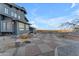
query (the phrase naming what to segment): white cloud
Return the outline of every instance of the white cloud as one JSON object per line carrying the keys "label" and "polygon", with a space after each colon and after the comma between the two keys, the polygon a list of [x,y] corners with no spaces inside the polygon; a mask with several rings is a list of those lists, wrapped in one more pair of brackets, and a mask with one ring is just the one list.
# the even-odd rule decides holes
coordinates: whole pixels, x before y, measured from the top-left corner
{"label": "white cloud", "polygon": [[[48,19],[44,19],[40,17],[39,17],[35,19],[36,22],[46,24],[50,26],[55,26],[57,24],[56,22],[60,22],[59,23],[67,21],[66,20],[66,18],[65,17],[61,17]],[[54,25],[54,24],[55,24],[55,25]]]}
{"label": "white cloud", "polygon": [[38,27],[35,22],[36,21],[30,21],[32,27],[38,28]]}
{"label": "white cloud", "polygon": [[[76,17],[78,17],[74,15],[79,15],[79,9],[74,11],[73,11],[71,15],[59,17],[56,18],[46,19],[38,16],[34,18],[34,21],[31,21],[32,26],[37,28],[38,29],[46,29],[48,28],[44,28],[47,27],[53,29],[53,28],[58,29],[59,29],[59,25],[65,22],[70,22]],[[43,26],[39,27],[37,23],[42,24],[46,27],[41,27]]]}
{"label": "white cloud", "polygon": [[30,25],[35,28],[37,28],[39,27],[35,24]]}
{"label": "white cloud", "polygon": [[[59,29],[59,25],[62,23],[67,21],[68,19],[65,18],[67,17],[61,17],[48,19],[45,19],[41,17],[37,17],[37,19],[36,17],[34,21],[37,23],[42,24],[46,27],[47,27],[46,30],[47,28],[50,29],[48,28],[53,29]],[[44,29],[46,28],[40,27],[40,29]]]}
{"label": "white cloud", "polygon": [[[46,27],[50,28],[54,29],[53,28],[59,29],[59,24],[66,22],[71,22],[74,18],[78,17],[75,15],[78,15],[79,17],[79,9],[78,9],[74,11],[73,11],[71,15],[58,17],[56,18],[46,19],[42,17],[37,15],[37,10],[39,9],[35,9],[31,11],[32,13],[31,14],[36,18],[32,19],[34,20],[29,22],[33,25],[30,26],[36,27],[38,29],[46,29],[45,26]],[[69,8],[74,8],[76,4],[77,3],[72,3],[71,7]],[[37,23],[42,24],[44,24],[45,27],[43,27],[41,26],[40,28]]]}
{"label": "white cloud", "polygon": [[71,8],[75,7],[76,3],[72,3],[71,7],[69,8]]}
{"label": "white cloud", "polygon": [[38,24],[37,26],[36,21],[31,21],[29,22],[33,25],[30,25],[38,30],[40,29],[45,30],[45,28],[43,27],[38,27]]}
{"label": "white cloud", "polygon": [[30,21],[31,24],[35,24],[35,22],[34,21]]}
{"label": "white cloud", "polygon": [[73,1],[71,7],[69,8],[74,8],[76,6],[77,0],[71,0]]}

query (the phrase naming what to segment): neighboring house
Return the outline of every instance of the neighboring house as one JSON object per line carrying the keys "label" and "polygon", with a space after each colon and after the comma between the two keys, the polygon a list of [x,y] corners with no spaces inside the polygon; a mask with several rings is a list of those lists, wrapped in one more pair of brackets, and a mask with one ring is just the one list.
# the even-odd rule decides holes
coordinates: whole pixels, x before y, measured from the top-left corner
{"label": "neighboring house", "polygon": [[17,5],[13,3],[0,3],[0,32],[1,36],[3,34],[8,34],[8,33],[16,35],[20,34],[27,33],[29,32],[29,28],[30,24],[29,25],[28,20],[25,16],[27,13],[25,9],[24,8]]}

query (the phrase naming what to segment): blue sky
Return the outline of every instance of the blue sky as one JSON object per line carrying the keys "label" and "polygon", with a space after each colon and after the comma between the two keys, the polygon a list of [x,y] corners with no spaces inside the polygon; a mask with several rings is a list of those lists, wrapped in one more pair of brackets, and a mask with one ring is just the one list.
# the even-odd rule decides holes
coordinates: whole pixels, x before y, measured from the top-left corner
{"label": "blue sky", "polygon": [[79,15],[79,4],[73,3],[18,3],[18,5],[26,8],[27,14],[26,16],[31,24],[33,24],[31,26],[38,28],[36,29],[40,29],[53,30],[62,29],[62,27],[59,27],[60,24],[65,22],[70,21],[75,18]]}

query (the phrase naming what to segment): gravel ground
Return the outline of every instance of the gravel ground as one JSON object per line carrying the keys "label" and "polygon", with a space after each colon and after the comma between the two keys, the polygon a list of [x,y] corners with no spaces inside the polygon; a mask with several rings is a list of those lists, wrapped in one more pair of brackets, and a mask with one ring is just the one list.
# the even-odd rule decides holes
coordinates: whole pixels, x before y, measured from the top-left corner
{"label": "gravel ground", "polygon": [[[54,34],[40,33],[38,33],[35,35],[30,39],[28,40],[32,42],[30,44],[26,44],[24,47],[24,50],[23,47],[19,49],[16,55],[21,56],[21,55],[28,56],[54,56],[55,55],[55,51],[54,53],[56,47],[63,45],[66,45],[61,41],[63,40],[59,40]],[[26,54],[21,54],[22,52],[22,48],[23,50],[25,53]]]}
{"label": "gravel ground", "polygon": [[[76,56],[74,55],[78,56],[79,54],[79,49],[78,51],[79,47],[79,42],[77,41],[70,40],[57,37],[56,36],[55,34],[47,33],[38,33],[36,34],[31,38],[28,40],[32,42],[27,44],[26,44],[23,46],[19,47],[16,49],[15,50],[14,54],[12,51],[13,54],[10,55],[19,56],[56,56],[54,55],[63,56]],[[8,53],[9,56],[10,54],[10,52],[7,52],[6,55]],[[4,55],[6,54],[2,54],[0,55]]]}
{"label": "gravel ground", "polygon": [[56,48],[56,53],[57,51],[56,55],[59,56],[79,56],[79,41],[71,40],[72,39],[61,38],[62,42],[66,44],[65,46],[60,46]]}

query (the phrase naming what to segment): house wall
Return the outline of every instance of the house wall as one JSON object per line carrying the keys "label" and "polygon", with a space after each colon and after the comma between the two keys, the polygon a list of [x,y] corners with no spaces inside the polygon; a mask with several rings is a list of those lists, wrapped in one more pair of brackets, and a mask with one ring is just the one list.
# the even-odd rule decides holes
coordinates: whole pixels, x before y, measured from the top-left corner
{"label": "house wall", "polygon": [[24,30],[20,30],[19,26],[22,26],[18,24],[21,22],[17,22],[17,36],[19,34],[28,33],[29,32],[29,28],[27,28],[26,29],[26,25],[29,27],[29,25],[22,23],[24,24]]}
{"label": "house wall", "polygon": [[5,17],[4,21],[2,18],[0,25],[1,23],[1,27],[0,28],[1,28],[1,32],[13,32],[13,24],[11,23],[13,23],[11,19],[6,17]]}
{"label": "house wall", "polygon": [[[2,32],[13,32],[18,35],[19,34],[28,33],[29,31],[29,29],[27,29],[26,25],[29,26],[29,25],[24,23],[28,22],[25,20],[25,13],[19,9],[14,8],[16,7],[11,7],[3,3],[0,3],[0,15],[8,16],[4,18],[6,19],[4,20],[5,19],[1,19],[2,16],[0,16],[0,30]],[[19,21],[22,22],[24,25],[24,30],[19,30],[19,25]],[[6,28],[4,30],[3,27],[2,23],[3,23],[4,22],[11,24],[10,25],[9,24],[7,29],[7,24],[6,23]],[[8,11],[8,13],[5,13],[5,7]],[[14,25],[12,25],[12,20],[14,20]],[[16,18],[15,16],[16,13]],[[20,19],[19,17],[20,15]],[[18,21],[16,20],[20,20]],[[2,21],[3,20],[5,21]]]}
{"label": "house wall", "polygon": [[[11,7],[5,4],[1,3],[0,4],[0,14],[13,18],[14,20],[23,20],[24,21],[25,20],[24,16],[25,16],[24,12],[13,7]],[[8,9],[8,14],[5,13],[5,8]],[[15,13],[17,16],[15,18]],[[13,11],[13,15],[12,17],[12,13]],[[19,18],[20,15],[20,19]]]}
{"label": "house wall", "polygon": [[1,31],[1,14],[0,16],[0,33]]}
{"label": "house wall", "polygon": [[[29,31],[29,25],[24,23],[16,21],[13,23],[12,24],[13,20],[12,22],[11,18],[5,17],[3,21],[1,18],[3,17],[0,15],[0,23],[1,21],[0,26],[0,31],[3,32],[12,32],[17,35],[25,33],[28,33]],[[24,24],[23,27],[24,25],[24,30],[20,30],[19,26],[21,26],[21,24],[18,24],[20,23]],[[4,21],[6,23],[5,28],[6,29],[2,28],[5,27],[3,25]],[[25,26],[27,25],[27,27]],[[8,25],[7,26],[7,24],[8,24]]]}

